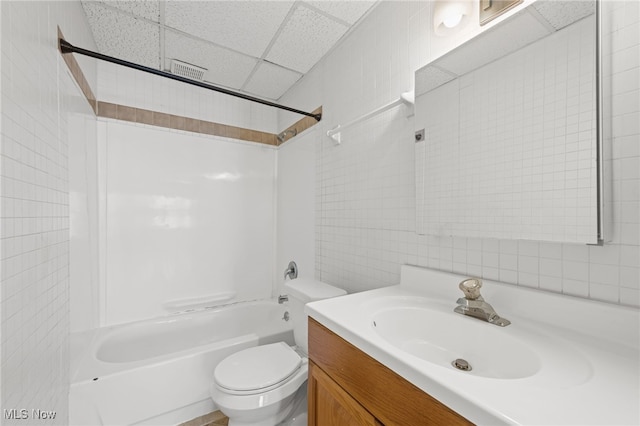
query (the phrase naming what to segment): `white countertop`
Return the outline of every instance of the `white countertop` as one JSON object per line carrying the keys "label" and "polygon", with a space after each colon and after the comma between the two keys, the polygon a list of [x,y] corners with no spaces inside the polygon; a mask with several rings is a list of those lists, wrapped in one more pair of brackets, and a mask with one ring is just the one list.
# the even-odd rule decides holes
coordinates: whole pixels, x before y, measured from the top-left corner
{"label": "white countertop", "polygon": [[[309,303],[305,309],[309,316],[474,423],[478,424],[577,425],[597,424],[602,425],[640,424],[640,310],[487,281],[482,288],[483,297],[501,316],[511,320],[512,324],[503,328],[452,312],[458,297],[462,297],[457,283],[468,277],[404,265],[400,285]],[[452,315],[453,321],[466,320],[492,328],[510,338],[519,339],[531,348],[542,363],[535,374],[516,379],[490,378],[459,371],[448,365],[439,365],[417,357],[391,344],[377,333],[372,323],[374,314],[385,309],[386,304],[399,306],[404,303],[415,308],[421,304],[430,309],[440,310],[442,315]],[[446,323],[424,324],[425,327],[447,327]]]}

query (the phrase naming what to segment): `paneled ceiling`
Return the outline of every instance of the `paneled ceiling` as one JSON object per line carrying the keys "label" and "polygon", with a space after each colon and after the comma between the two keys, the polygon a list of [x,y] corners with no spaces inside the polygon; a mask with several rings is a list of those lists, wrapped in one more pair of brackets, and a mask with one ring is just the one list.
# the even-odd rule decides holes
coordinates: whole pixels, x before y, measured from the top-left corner
{"label": "paneled ceiling", "polygon": [[204,81],[272,100],[277,100],[321,59],[377,1],[270,1],[264,0],[242,1],[137,0],[133,1],[81,1],[100,53],[169,72],[173,59],[205,68]]}

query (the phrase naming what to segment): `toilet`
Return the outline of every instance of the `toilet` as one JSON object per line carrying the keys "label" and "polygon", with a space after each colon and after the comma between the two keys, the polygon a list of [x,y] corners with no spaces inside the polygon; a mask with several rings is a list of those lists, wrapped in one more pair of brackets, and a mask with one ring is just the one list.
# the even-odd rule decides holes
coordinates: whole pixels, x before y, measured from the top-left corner
{"label": "toilet", "polygon": [[306,425],[307,394],[306,389],[308,370],[307,316],[304,312],[304,305],[310,302],[345,295],[346,291],[318,281],[301,278],[289,281],[284,286],[289,298],[288,304],[290,319],[293,323],[295,348],[281,342],[244,349],[229,356],[220,362],[215,369],[213,382],[210,388],[211,397],[216,405],[229,419],[229,426],[273,426],[279,424]]}

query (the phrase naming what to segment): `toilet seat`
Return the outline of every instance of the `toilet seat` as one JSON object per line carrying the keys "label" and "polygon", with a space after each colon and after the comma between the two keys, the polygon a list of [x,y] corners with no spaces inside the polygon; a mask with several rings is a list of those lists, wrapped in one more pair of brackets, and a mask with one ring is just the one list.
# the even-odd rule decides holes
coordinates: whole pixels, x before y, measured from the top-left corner
{"label": "toilet seat", "polygon": [[291,412],[296,397],[302,390],[306,399],[306,383],[308,376],[308,360],[303,358],[301,367],[290,377],[271,389],[249,393],[232,392],[225,389],[212,382],[210,389],[210,394],[216,406],[230,418],[230,424],[248,426],[267,425],[271,426],[278,424]]}
{"label": "toilet seat", "polygon": [[225,393],[236,395],[248,395],[265,392],[278,387],[295,375],[301,367],[303,360],[290,346],[283,342],[259,346],[243,350],[229,356],[219,363],[214,372],[214,379],[216,386]]}

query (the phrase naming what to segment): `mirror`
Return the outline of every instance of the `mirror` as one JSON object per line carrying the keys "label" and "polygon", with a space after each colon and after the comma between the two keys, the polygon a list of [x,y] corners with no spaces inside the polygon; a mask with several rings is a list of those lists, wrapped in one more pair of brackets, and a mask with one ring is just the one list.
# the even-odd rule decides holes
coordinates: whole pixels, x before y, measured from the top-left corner
{"label": "mirror", "polygon": [[415,126],[424,136],[415,138],[417,233],[428,235],[531,240],[595,244],[600,240],[598,110],[596,50],[596,9],[594,1],[538,1],[416,72]]}

